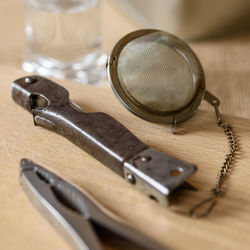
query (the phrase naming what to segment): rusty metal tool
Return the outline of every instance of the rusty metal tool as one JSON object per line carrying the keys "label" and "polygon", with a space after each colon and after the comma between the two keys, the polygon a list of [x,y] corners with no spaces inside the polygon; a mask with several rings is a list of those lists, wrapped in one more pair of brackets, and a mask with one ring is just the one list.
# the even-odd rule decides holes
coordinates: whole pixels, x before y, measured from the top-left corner
{"label": "rusty metal tool", "polygon": [[62,135],[68,139],[118,174],[126,179],[138,189],[151,198],[157,201],[163,206],[167,206],[169,202],[169,197],[171,193],[186,183],[186,179],[193,174],[196,170],[195,166],[150,148],[142,142],[120,123],[116,120],[107,114],[99,112],[95,113],[85,113],[69,99],[69,94],[67,90],[54,82],[39,76],[29,76],[14,81],[12,87],[12,96],[15,101],[33,114],[34,121],[35,125],[40,126],[58,133]]}
{"label": "rusty metal tool", "polygon": [[[85,191],[79,189],[57,175],[33,162],[26,159],[21,159],[21,170],[20,181],[25,192],[31,202],[68,241],[72,245],[74,249],[80,249],[99,250],[103,249],[103,243],[117,247],[114,249],[143,249],[162,250],[166,248],[135,230],[129,226],[119,218],[103,207],[96,201]],[[111,241],[106,240],[110,237]]]}

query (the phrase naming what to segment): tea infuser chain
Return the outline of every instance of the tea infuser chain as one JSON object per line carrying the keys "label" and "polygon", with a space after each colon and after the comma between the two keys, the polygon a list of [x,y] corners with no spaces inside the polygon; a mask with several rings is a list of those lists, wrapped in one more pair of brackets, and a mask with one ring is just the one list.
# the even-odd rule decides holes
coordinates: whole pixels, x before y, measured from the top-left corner
{"label": "tea infuser chain", "polygon": [[[212,196],[197,205],[191,209],[190,214],[195,217],[199,217],[204,216],[212,210],[218,198],[223,196],[225,191],[222,185],[232,163],[236,148],[236,142],[235,137],[229,124],[223,123],[218,108],[220,101],[214,96],[206,90],[205,79],[205,73],[199,60],[190,47],[183,41],[177,37],[167,32],[153,29],[146,29],[142,30],[138,30],[128,34],[118,41],[112,51],[107,64],[108,77],[113,90],[117,98],[125,108],[142,119],[152,122],[170,124],[172,125],[172,133],[175,134],[176,124],[180,123],[192,117],[199,109],[204,98],[214,107],[218,125],[223,128],[228,140],[230,148],[230,152],[226,157],[225,161],[217,177],[215,187],[212,191]],[[208,210],[202,214],[198,214],[197,209],[205,204],[209,206]],[[140,67],[135,67],[132,65],[140,65]]]}
{"label": "tea infuser chain", "polygon": [[[222,198],[225,194],[226,190],[222,186],[224,182],[225,178],[229,172],[232,165],[234,156],[237,149],[236,140],[235,136],[230,125],[227,123],[222,122],[221,116],[218,108],[219,104],[220,103],[218,99],[211,94],[211,93],[207,91],[205,97],[206,100],[214,107],[217,119],[217,124],[224,129],[224,133],[226,134],[229,145],[229,153],[226,155],[225,160],[217,176],[216,180],[215,187],[211,190],[212,194],[210,197],[202,201],[193,207],[190,211],[190,215],[195,218],[204,217],[210,213],[216,204],[218,198]],[[197,213],[196,210],[209,203],[211,203],[205,212],[201,213]]]}

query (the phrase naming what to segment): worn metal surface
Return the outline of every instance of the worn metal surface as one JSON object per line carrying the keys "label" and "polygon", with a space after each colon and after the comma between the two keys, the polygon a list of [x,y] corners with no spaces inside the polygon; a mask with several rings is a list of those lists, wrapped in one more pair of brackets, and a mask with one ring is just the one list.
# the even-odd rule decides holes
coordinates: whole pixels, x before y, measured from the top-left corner
{"label": "worn metal surface", "polygon": [[[204,97],[206,88],[204,71],[199,60],[188,44],[177,37],[167,32],[154,29],[143,29],[141,30],[134,31],[121,38],[114,47],[107,62],[107,69],[109,81],[116,97],[126,109],[141,118],[150,122],[171,124],[174,120],[176,124],[182,122],[193,116],[198,110]],[[193,71],[189,73],[185,73],[186,76],[192,75],[193,85],[197,85],[197,89],[192,100],[188,104],[181,108],[174,111],[166,110],[161,112],[155,109],[153,104],[156,104],[151,100],[160,100],[169,98],[176,93],[172,93],[173,90],[170,89],[166,92],[172,94],[168,96],[166,95],[160,98],[156,98],[155,93],[163,92],[164,90],[163,86],[159,84],[160,79],[165,76],[164,84],[167,85],[167,81],[173,75],[177,76],[172,71],[172,75],[165,75],[166,67],[160,73],[156,70],[156,66],[152,61],[152,67],[150,71],[146,68],[140,60],[144,60],[139,57],[138,66],[141,70],[140,70],[135,66],[131,68],[131,60],[128,60],[127,64],[122,64],[121,62],[126,60],[121,55],[124,48],[129,44],[136,44],[136,49],[147,48],[148,42],[135,42],[137,39],[142,38],[154,33],[159,35],[159,37],[154,39],[160,43],[160,38],[163,34],[168,40],[161,45],[164,48],[168,47],[175,51],[185,59],[185,63]],[[138,76],[141,75],[151,76],[155,74],[154,79],[150,85],[140,89],[141,92],[137,93],[139,97],[138,100],[131,97],[133,96],[130,92],[134,91],[135,86],[130,86],[126,91],[120,80],[118,74],[119,63],[122,70],[126,72],[126,68],[129,68],[130,75],[135,74],[130,78],[136,81],[136,85],[141,84],[142,86],[146,85],[144,81],[140,82]],[[176,85],[182,86],[183,92],[185,94],[184,87],[187,81],[188,80],[179,82],[173,81],[173,86]],[[148,60],[147,56],[152,59],[156,55],[149,49],[144,50],[148,53],[144,59]],[[142,98],[150,100],[147,105],[141,103]],[[163,61],[172,60],[173,64],[175,60],[170,56]],[[182,69],[184,65],[172,65],[176,68]],[[136,56],[131,51],[131,57]],[[160,54],[164,56],[161,50]],[[163,65],[157,65],[159,66],[163,67]]]}
{"label": "worn metal surface", "polygon": [[[184,183],[185,180],[197,170],[194,165],[186,163],[159,152],[151,150],[120,123],[105,113],[85,113],[70,101],[68,91],[61,86],[49,80],[39,76],[33,76],[31,77],[25,77],[14,81],[12,91],[12,96],[15,101],[33,114],[35,124],[51,130],[60,134],[67,138],[118,174],[124,177],[136,187],[150,197],[157,197],[158,202],[164,206],[168,204],[168,196],[174,189]],[[146,156],[150,153],[150,161],[144,164],[145,168],[138,168],[134,159],[141,156]],[[180,175],[176,176],[169,174],[173,169],[180,171]],[[135,182],[131,182],[135,178]]]}
{"label": "worn metal surface", "polygon": [[[133,183],[138,189],[142,191],[146,194],[152,199],[158,201],[161,205],[168,206],[168,200],[162,194],[166,196],[170,195],[179,185],[185,181],[186,177],[190,175],[194,172],[195,168],[190,167],[190,164],[169,156],[165,154],[152,149],[147,149],[135,156],[124,164],[124,170],[127,176],[130,174],[134,177]],[[185,171],[185,174],[182,172]],[[168,166],[167,168],[164,166]]]}
{"label": "worn metal surface", "polygon": [[30,84],[26,77],[18,80],[13,83],[13,91],[12,95],[15,101],[31,112],[33,114],[35,124],[57,132],[70,140],[75,144],[106,165],[118,174],[123,176],[122,163],[126,160],[148,147],[140,141],[127,129],[117,121],[108,115],[100,112],[96,113],[84,113],[69,100],[69,94],[66,89],[51,81],[41,77],[35,76],[36,81]]}
{"label": "worn metal surface", "polygon": [[125,249],[122,244],[126,240],[136,245],[136,249],[149,249],[160,250],[167,249],[131,228],[123,222],[116,220],[105,212],[90,195],[78,189],[74,186],[60,177],[44,168],[30,161],[23,159],[20,166],[21,170],[20,181],[25,192],[32,203],[69,242],[76,249],[93,249],[98,250],[103,249],[98,235],[107,231],[112,235],[112,238],[117,238],[121,249]]}

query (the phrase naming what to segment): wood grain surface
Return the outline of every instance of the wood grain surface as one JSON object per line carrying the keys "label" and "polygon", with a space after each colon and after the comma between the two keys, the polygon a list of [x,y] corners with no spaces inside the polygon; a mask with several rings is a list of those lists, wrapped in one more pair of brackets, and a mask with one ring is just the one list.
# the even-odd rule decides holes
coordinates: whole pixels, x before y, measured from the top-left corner
{"label": "wood grain surface", "polygon": [[[161,207],[146,197],[107,168],[64,138],[58,135],[33,125],[32,115],[12,101],[11,94],[11,82],[27,74],[20,69],[24,45],[23,23],[24,17],[22,1],[13,0],[0,2],[0,27],[1,33],[0,52],[0,249],[71,249],[64,240],[31,204],[25,195],[19,183],[19,163],[21,158],[29,158],[63,176],[88,192],[107,208],[139,230],[172,249],[250,249],[250,126],[250,70],[250,33],[202,42],[191,43],[191,47],[195,50],[205,69],[208,89],[221,99],[223,118],[232,125],[238,137],[240,152],[237,156],[230,176],[227,180],[228,191],[225,197],[219,201],[213,212],[208,217],[201,219],[193,219],[187,216],[188,210],[199,201],[208,196],[228,149],[227,141],[223,132],[215,123],[215,116],[211,107],[204,103],[196,116],[177,127],[177,135],[172,135],[169,126],[149,123],[134,116],[124,109],[115,98],[108,84],[98,87],[82,85],[68,81],[57,81],[69,90],[71,99],[87,112],[106,112],[121,122],[145,143],[154,148],[197,165],[199,170],[189,181],[199,189],[199,192],[184,192],[173,200],[173,205],[168,209]],[[103,4],[103,15],[104,49],[108,53],[119,38],[128,32],[138,28],[111,0],[105,0]]]}

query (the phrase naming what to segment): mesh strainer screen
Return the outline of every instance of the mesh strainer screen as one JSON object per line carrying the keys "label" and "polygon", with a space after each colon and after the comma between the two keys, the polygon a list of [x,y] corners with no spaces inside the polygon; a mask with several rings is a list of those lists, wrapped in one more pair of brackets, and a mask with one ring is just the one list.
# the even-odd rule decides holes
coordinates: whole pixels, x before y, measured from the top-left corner
{"label": "mesh strainer screen", "polygon": [[169,112],[176,111],[188,105],[197,93],[197,84],[190,65],[185,56],[181,52],[181,48],[176,47],[176,42],[164,32],[155,32],[135,39],[127,43],[119,55],[117,67],[117,73],[121,86],[129,98],[138,105],[143,106],[154,112]]}

